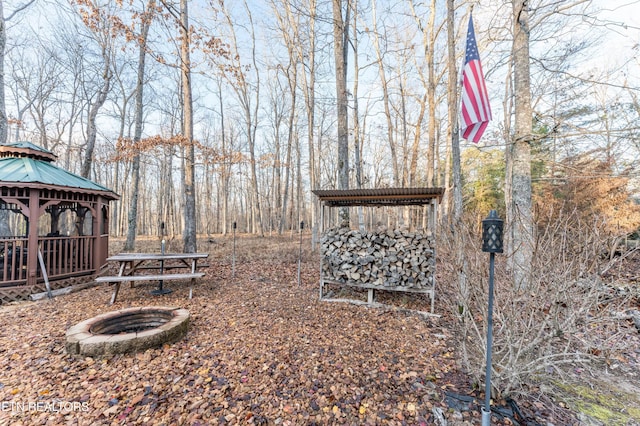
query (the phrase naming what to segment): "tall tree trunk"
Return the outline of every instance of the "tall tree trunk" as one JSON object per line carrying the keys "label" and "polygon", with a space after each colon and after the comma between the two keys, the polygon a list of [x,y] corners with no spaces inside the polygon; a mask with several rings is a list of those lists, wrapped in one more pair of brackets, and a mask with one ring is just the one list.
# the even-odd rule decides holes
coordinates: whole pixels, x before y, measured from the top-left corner
{"label": "tall tree trunk", "polygon": [[97,135],[97,127],[96,122],[99,111],[106,101],[111,85],[112,74],[111,67],[111,53],[108,45],[103,44],[102,48],[102,56],[104,63],[102,73],[102,85],[96,96],[95,101],[90,104],[87,119],[87,138],[83,161],[81,167],[81,177],[90,178],[96,141]]}
{"label": "tall tree trunk", "polygon": [[4,0],[0,0],[0,145],[3,145],[7,143],[8,131],[8,119],[6,111],[5,90],[5,78],[4,63],[7,37],[6,34],[6,22],[10,20],[18,13],[30,6],[36,0],[30,0],[17,7],[9,16],[5,18],[4,13]]}
{"label": "tall tree trunk", "polygon": [[231,158],[232,152],[228,152],[225,127],[224,102],[222,96],[222,87],[219,81],[218,84],[218,98],[220,109],[221,142],[222,159],[221,170],[222,192],[222,234],[227,235],[228,210],[229,188],[230,171],[232,159]]}
{"label": "tall tree trunk", "polygon": [[[70,115],[69,126],[66,144],[65,156],[64,165],[65,169],[69,170],[71,166],[71,157],[74,137],[75,131],[75,125],[77,118],[77,112],[78,96],[79,84],[78,77],[74,72],[73,83],[73,88],[71,92],[70,107]],[[119,201],[120,203],[123,201]]]}
{"label": "tall tree trunk", "polygon": [[[362,188],[362,178],[361,137],[358,102],[359,90],[359,74],[358,51],[358,28],[357,24],[358,16],[357,3],[355,1],[352,25],[352,44],[354,52],[353,59],[354,57],[353,73],[354,77],[353,88],[353,135],[354,155],[356,179],[356,188]],[[365,228],[363,207],[359,205],[357,209],[358,219],[358,227],[363,233]]]}
{"label": "tall tree trunk", "polygon": [[[345,22],[349,22],[349,5],[347,1],[347,18],[343,20],[342,11],[342,0],[333,0],[333,16],[334,24],[333,28],[334,42],[334,52],[336,76],[337,122],[338,126],[337,130],[338,136],[338,181],[339,189],[349,189],[349,160],[348,137],[348,103],[346,83],[347,58],[348,52],[347,48],[348,32]],[[349,210],[346,206],[339,209],[340,226],[349,226]]]}
{"label": "tall tree trunk", "polygon": [[459,106],[457,92],[459,85],[458,74],[456,65],[454,23],[455,17],[455,12],[454,0],[447,0],[447,34],[448,56],[448,105],[449,125],[448,130],[450,142],[452,178],[452,188],[447,187],[447,192],[454,192],[449,196],[450,208],[449,212],[450,216],[448,220],[454,233],[454,238],[458,240],[456,247],[455,267],[457,272],[459,297],[458,307],[460,314],[467,309],[468,293],[468,285],[466,280],[468,266],[464,251],[464,246],[461,240],[462,236],[462,194],[460,145],[458,127],[458,110]]}
{"label": "tall tree trunk", "polygon": [[250,157],[250,166],[252,189],[252,196],[253,202],[251,203],[252,227],[251,231],[260,235],[260,236],[264,236],[264,230],[259,187],[257,175],[255,148],[255,134],[256,124],[252,122],[250,110],[246,109],[245,112],[246,118],[249,128],[250,135],[248,139],[249,143]]}
{"label": "tall tree trunk", "polygon": [[165,223],[165,230],[171,239],[176,233],[177,227],[175,221],[175,216],[174,189],[172,179],[173,161],[175,148],[170,146],[163,150],[164,158],[162,159],[161,174],[161,179],[160,186],[162,189],[160,195],[160,201],[159,203],[161,211],[160,213],[161,221]]}
{"label": "tall tree trunk", "polygon": [[395,130],[392,119],[388,85],[386,77],[379,38],[379,30],[377,27],[376,2],[375,0],[372,3],[373,35],[373,40],[375,48],[378,71],[380,82],[383,94],[383,102],[387,127],[387,137],[391,155],[392,168],[393,174],[393,185],[397,187],[400,186],[400,176],[397,151],[396,150],[396,144],[394,138],[394,134]]}
{"label": "tall tree trunk", "polygon": [[[7,42],[7,30],[4,17],[3,0],[0,0],[0,145],[3,145],[7,143],[8,124],[7,121],[7,113],[4,96],[4,55]],[[11,235],[12,233],[9,224],[9,211],[2,209],[0,212],[0,235]]]}
{"label": "tall tree trunk", "polygon": [[454,27],[455,13],[454,0],[447,0],[447,23],[448,65],[449,69],[448,76],[448,99],[449,131],[451,150],[451,164],[453,181],[451,186],[452,198],[452,209],[453,223],[458,224],[461,219],[463,206],[462,193],[461,168],[460,145],[458,123],[458,98],[457,94],[458,86],[458,76],[455,57],[455,42]]}
{"label": "tall tree trunk", "polygon": [[[281,115],[279,111],[279,108],[274,105],[274,119],[275,123],[274,128],[274,150],[273,173],[272,179],[273,197],[275,217],[278,223],[278,233],[281,234],[282,232],[280,225],[286,214],[282,207],[283,203],[287,200],[283,201],[282,188],[282,169],[281,171],[282,164],[287,162],[280,161],[281,151],[280,128]],[[270,224],[269,229],[273,228]],[[269,221],[271,223],[271,217]]]}
{"label": "tall tree trunk", "polygon": [[[304,53],[300,50],[303,44],[299,44],[299,60],[305,64],[302,70],[302,80],[307,118],[307,138],[309,161],[309,182],[311,190],[318,189],[318,185],[317,166],[316,151],[314,146],[315,124],[315,45],[316,38],[315,34],[316,12],[317,4],[316,0],[309,0],[309,26],[308,30],[309,40],[308,52]],[[311,218],[310,222],[312,230],[312,249],[314,249],[317,236],[318,226],[316,223],[318,215],[319,204],[315,196],[313,197],[311,207]]]}
{"label": "tall tree trunk", "polygon": [[190,44],[190,39],[188,13],[188,0],[180,0],[180,7],[181,64],[181,68],[183,99],[183,132],[186,142],[184,168],[184,211],[185,225],[183,233],[183,241],[184,245],[183,249],[185,253],[193,253],[197,251],[196,232],[196,206],[195,183],[195,150],[193,138],[193,121],[191,81]]}
{"label": "tall tree trunk", "polygon": [[436,78],[434,57],[436,32],[435,26],[436,4],[436,0],[431,0],[429,17],[426,28],[423,26],[421,18],[415,9],[413,1],[409,3],[415,21],[423,36],[423,45],[428,74],[425,86],[425,92],[421,100],[414,138],[411,151],[411,157],[409,171],[409,184],[414,186],[417,179],[417,169],[419,150],[419,145],[422,132],[422,124],[425,114],[429,115],[427,129],[428,136],[426,177],[428,186],[434,186],[435,182],[436,140]]}
{"label": "tall tree trunk", "polygon": [[296,174],[297,194],[296,199],[297,197],[297,214],[298,224],[304,218],[303,214],[304,202],[302,192],[302,176],[301,163],[302,165],[301,153],[302,149],[299,135],[296,135],[296,149],[297,169]]}
{"label": "tall tree trunk", "polygon": [[[513,61],[509,61],[506,74],[505,87],[505,94],[503,100],[503,141],[511,141],[512,123],[512,114],[514,109],[513,82]],[[514,223],[513,218],[512,200],[513,160],[513,144],[509,143],[506,147],[505,152],[505,184],[504,191],[506,211],[505,223],[510,224]],[[504,246],[507,252],[512,252],[512,230],[509,227],[504,234],[505,239]],[[507,256],[507,269],[513,271],[513,257]]]}
{"label": "tall tree trunk", "polygon": [[6,22],[4,17],[3,0],[0,0],[0,145],[3,145],[7,143],[8,129],[8,120],[6,112],[5,93],[5,70],[4,63],[6,44],[7,37],[6,34]]}
{"label": "tall tree trunk", "polygon": [[407,106],[407,100],[408,94],[406,90],[406,81],[403,77],[399,77],[399,85],[400,115],[395,119],[401,123],[395,127],[400,127],[401,142],[400,144],[402,157],[400,161],[401,163],[401,175],[398,182],[403,186],[406,187],[408,183],[408,161],[409,157],[408,150],[408,129]]}
{"label": "tall tree trunk", "polygon": [[[115,192],[121,195],[121,199],[113,202],[112,207],[112,213],[113,218],[110,222],[111,227],[110,232],[114,235],[127,235],[125,234],[120,234],[115,230],[119,230],[121,224],[120,221],[122,217],[119,212],[122,207],[122,200],[129,199],[128,194],[125,199],[124,190],[125,186],[122,182],[128,182],[128,179],[121,179],[120,174],[121,169],[128,160],[116,161],[113,165],[114,169],[114,175],[112,181],[113,182],[112,187]],[[128,108],[130,99],[136,95],[135,91],[128,96],[124,95],[126,91],[123,86],[120,79],[121,93],[123,94],[122,99],[122,104],[120,108],[118,139],[122,139],[131,135],[129,134],[125,135],[125,131],[127,128],[130,133],[130,130],[127,126]],[[113,214],[115,212],[119,213]]]}
{"label": "tall tree trunk", "polygon": [[[145,16],[142,21],[141,32],[139,40],[139,59],[137,73],[135,108],[135,125],[133,141],[134,146],[137,146],[141,139],[143,124],[143,95],[145,72],[145,66],[147,42],[150,24],[152,19],[151,16]],[[131,197],[128,219],[127,235],[124,247],[124,251],[133,251],[135,246],[135,242],[137,226],[140,167],[140,155],[137,151],[133,157],[132,166]],[[147,9],[147,13],[151,14],[155,4],[155,0],[150,0]]]}
{"label": "tall tree trunk", "polygon": [[[296,95],[297,91],[297,65],[295,62],[290,64],[290,71],[287,75],[291,97],[290,113],[288,119],[287,145],[285,183],[285,189],[283,197],[283,204],[281,218],[278,232],[279,236],[283,233],[285,225],[287,212],[287,198],[289,189],[288,180],[291,169],[294,134],[296,127],[296,115],[297,99]],[[290,47],[290,57],[293,61],[293,47]],[[293,186],[291,189],[293,194]]]}
{"label": "tall tree trunk", "polygon": [[[246,1],[244,1],[244,7],[250,21],[251,39],[251,59],[255,76],[254,88],[249,87],[246,77],[239,62],[234,65],[238,68],[237,80],[231,83],[233,86],[243,110],[247,134],[247,141],[249,146],[251,179],[252,191],[250,195],[252,200],[249,206],[251,219],[248,223],[251,224],[251,232],[264,236],[263,216],[261,204],[261,194],[257,175],[256,144],[260,95],[260,76],[256,53],[256,38],[253,19],[251,9]],[[233,50],[239,58],[235,33],[233,29],[233,22],[229,13],[225,9],[225,17],[230,28],[233,33]],[[255,104],[251,105],[252,99],[255,99]]]}
{"label": "tall tree trunk", "polygon": [[[120,223],[119,224],[120,216],[118,215],[118,211],[120,208],[120,204],[121,200],[115,200],[111,205],[111,216],[109,219],[109,228],[108,232],[111,235],[119,236],[118,231]],[[119,182],[120,178],[121,162],[119,161],[113,164],[114,170],[114,174],[113,179],[114,185],[113,187],[115,192],[121,195]]]}
{"label": "tall tree trunk", "polygon": [[434,56],[436,32],[435,24],[436,6],[436,0],[431,0],[430,12],[427,30],[428,34],[428,48],[426,54],[426,59],[428,70],[428,85],[427,89],[428,107],[428,140],[427,163],[427,185],[431,187],[435,186],[436,158],[436,88],[436,77]]}
{"label": "tall tree trunk", "polygon": [[533,225],[531,199],[531,155],[532,113],[530,83],[529,30],[528,4],[527,0],[513,0],[514,37],[513,46],[515,109],[515,130],[513,146],[512,208],[513,214],[512,233],[513,265],[513,284],[518,291],[528,288],[530,279],[533,245]]}
{"label": "tall tree trunk", "polygon": [[427,93],[425,93],[420,101],[420,108],[416,122],[416,128],[411,149],[409,169],[409,186],[417,186],[417,172],[419,155],[420,151],[419,151],[422,132],[422,124],[426,112],[427,104]]}

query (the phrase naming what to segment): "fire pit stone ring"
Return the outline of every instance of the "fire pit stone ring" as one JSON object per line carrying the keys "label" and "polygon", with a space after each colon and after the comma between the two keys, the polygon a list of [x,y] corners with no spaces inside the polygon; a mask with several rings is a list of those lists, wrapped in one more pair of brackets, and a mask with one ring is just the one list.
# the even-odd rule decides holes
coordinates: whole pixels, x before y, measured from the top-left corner
{"label": "fire pit stone ring", "polygon": [[141,351],[167,343],[172,343],[182,338],[188,330],[190,315],[188,310],[174,307],[138,307],[109,312],[102,314],[81,322],[69,328],[66,333],[66,352],[73,355],[81,355],[91,357]]}

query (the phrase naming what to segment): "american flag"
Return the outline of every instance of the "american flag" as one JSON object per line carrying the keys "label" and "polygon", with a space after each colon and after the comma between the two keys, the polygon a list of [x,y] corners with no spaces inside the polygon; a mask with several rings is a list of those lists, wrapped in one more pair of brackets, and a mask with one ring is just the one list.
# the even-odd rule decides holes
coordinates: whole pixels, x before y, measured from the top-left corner
{"label": "american flag", "polygon": [[492,118],[490,105],[474,32],[472,17],[470,16],[469,20],[467,38],[465,60],[462,75],[462,89],[461,104],[462,126],[462,137],[475,143],[480,140],[489,122]]}

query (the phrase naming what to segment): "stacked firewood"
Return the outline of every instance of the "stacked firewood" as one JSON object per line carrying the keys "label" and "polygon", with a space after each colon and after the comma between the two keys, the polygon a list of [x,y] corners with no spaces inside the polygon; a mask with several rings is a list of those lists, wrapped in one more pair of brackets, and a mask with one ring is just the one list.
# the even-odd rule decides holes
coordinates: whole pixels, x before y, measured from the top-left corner
{"label": "stacked firewood", "polygon": [[342,227],[329,229],[322,237],[320,249],[322,257],[322,273],[323,279],[360,285],[370,285],[384,287],[404,287],[416,289],[430,288],[433,282],[432,278],[435,271],[435,255],[433,238],[424,234],[402,230],[381,230],[363,233],[357,230]]}

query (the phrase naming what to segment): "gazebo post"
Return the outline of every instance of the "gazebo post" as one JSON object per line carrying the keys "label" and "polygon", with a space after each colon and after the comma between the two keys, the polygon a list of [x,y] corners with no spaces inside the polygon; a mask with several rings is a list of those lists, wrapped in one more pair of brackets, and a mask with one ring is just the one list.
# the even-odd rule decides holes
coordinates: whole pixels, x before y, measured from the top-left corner
{"label": "gazebo post", "polygon": [[28,286],[34,286],[37,284],[38,246],[38,224],[40,211],[39,206],[39,189],[29,189],[29,209],[27,217],[28,223],[28,229],[27,266],[27,273],[26,282]]}
{"label": "gazebo post", "polygon": [[59,231],[59,219],[61,212],[60,207],[56,205],[52,205],[50,208],[51,224],[50,229],[50,233],[51,235],[55,235],[60,232]]}
{"label": "gazebo post", "polygon": [[[108,230],[105,226],[105,218],[103,212],[103,205],[105,204],[103,199],[100,195],[97,199],[94,215],[93,226],[93,237],[94,241],[93,256],[93,265],[96,271],[97,272],[102,266],[107,256],[106,250],[107,250],[106,244],[103,244],[103,239],[108,237]],[[107,236],[105,237],[102,232],[104,230]],[[108,203],[106,213],[108,216]]]}

